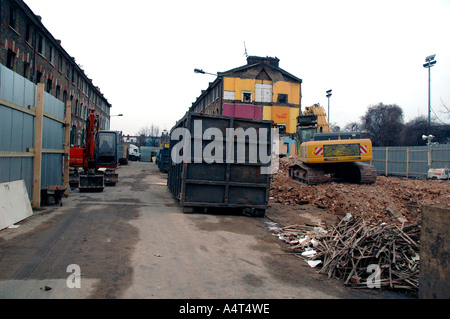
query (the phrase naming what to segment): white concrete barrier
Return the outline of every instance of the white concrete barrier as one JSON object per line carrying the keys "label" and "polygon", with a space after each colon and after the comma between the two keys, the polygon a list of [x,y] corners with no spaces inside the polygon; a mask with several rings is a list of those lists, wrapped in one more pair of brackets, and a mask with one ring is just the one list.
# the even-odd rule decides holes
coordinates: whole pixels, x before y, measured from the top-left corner
{"label": "white concrete barrier", "polygon": [[0,230],[8,227],[32,215],[33,214],[29,197],[26,188],[24,180],[15,181],[4,183],[0,183]]}

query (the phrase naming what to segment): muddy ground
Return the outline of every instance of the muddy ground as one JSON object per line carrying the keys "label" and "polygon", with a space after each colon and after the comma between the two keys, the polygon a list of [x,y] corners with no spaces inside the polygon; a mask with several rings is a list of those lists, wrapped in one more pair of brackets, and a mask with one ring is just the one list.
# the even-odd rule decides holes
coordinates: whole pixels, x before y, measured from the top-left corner
{"label": "muddy ground", "polygon": [[279,172],[273,175],[270,192],[270,207],[267,213],[268,217],[284,226],[303,223],[322,224],[326,225],[333,224],[347,215],[348,213],[355,217],[361,217],[371,223],[378,224],[383,222],[392,223],[419,223],[421,218],[421,209],[422,205],[436,206],[450,208],[450,181],[428,180],[420,180],[394,177],[378,176],[376,183],[368,185],[360,185],[332,182],[320,185],[309,186],[300,184],[291,180],[288,175],[288,159],[281,159]]}

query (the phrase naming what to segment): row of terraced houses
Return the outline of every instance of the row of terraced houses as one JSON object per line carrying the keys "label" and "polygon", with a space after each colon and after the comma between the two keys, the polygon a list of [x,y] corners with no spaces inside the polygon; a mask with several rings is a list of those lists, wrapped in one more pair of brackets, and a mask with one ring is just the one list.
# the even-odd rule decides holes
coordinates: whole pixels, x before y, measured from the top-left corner
{"label": "row of terraced houses", "polygon": [[85,131],[85,127],[89,109],[94,108],[99,116],[100,129],[110,129],[110,111],[111,105],[100,90],[86,74],[73,57],[62,47],[61,40],[55,39],[44,25],[40,16],[34,14],[24,1],[18,0],[0,0],[0,15],[1,19],[0,30],[0,63],[33,83],[44,83],[47,92],[64,102],[70,100],[72,104],[70,143],[76,145],[80,145]]}

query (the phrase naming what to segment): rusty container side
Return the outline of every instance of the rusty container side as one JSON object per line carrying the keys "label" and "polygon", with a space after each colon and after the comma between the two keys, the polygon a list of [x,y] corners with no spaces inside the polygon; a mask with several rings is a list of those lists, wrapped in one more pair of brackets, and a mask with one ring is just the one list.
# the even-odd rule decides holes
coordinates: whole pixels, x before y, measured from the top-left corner
{"label": "rusty container side", "polygon": [[[259,152],[262,144],[268,152],[266,156],[271,154],[272,139],[271,135],[272,121],[266,121],[246,119],[223,116],[218,116],[194,114],[188,114],[179,121],[171,131],[170,154],[178,144],[178,150],[182,138],[172,134],[176,128],[186,128],[190,139],[190,161],[184,161],[175,164],[171,157],[168,178],[168,188],[178,200],[186,213],[191,208],[200,208],[206,210],[217,208],[226,208],[241,209],[257,216],[264,216],[268,204],[271,175],[262,173],[262,168],[270,166],[271,162],[265,163],[257,156],[255,160],[249,156],[250,150]],[[227,129],[239,129],[237,128],[256,130],[258,139],[247,138],[244,143],[239,144],[236,139],[230,144],[225,140]],[[214,161],[207,157],[206,149],[211,147],[213,140],[216,145],[222,144],[222,153],[214,154]],[[222,134],[223,139],[218,138],[205,137],[204,132],[211,128],[218,129]],[[245,161],[237,161],[238,148],[245,151]],[[231,162],[227,156],[227,151],[232,148],[235,156]],[[201,150],[193,146],[196,141],[200,142]],[[260,129],[268,129],[260,131],[268,133],[259,135]],[[201,130],[198,129],[200,123]]]}

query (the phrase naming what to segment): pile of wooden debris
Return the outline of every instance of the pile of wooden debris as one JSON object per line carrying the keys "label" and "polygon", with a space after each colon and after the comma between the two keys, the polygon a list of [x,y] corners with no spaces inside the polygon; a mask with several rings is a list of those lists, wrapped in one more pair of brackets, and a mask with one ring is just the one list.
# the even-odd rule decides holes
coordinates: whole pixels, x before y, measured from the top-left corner
{"label": "pile of wooden debris", "polygon": [[348,215],[337,224],[326,229],[318,226],[300,225],[294,225],[273,229],[274,234],[288,244],[288,251],[305,259],[311,267],[321,268],[318,272],[344,281],[345,285],[357,288],[384,288],[396,290],[406,290],[414,295],[418,292],[419,270],[419,248],[420,228],[419,224],[400,225],[383,223],[376,225],[371,224],[361,218],[354,218]]}
{"label": "pile of wooden debris", "polygon": [[[359,185],[333,182],[312,186],[304,185],[294,182],[288,175],[289,159],[280,159],[279,171],[273,175],[270,192],[270,203],[287,208],[274,210],[272,217],[274,221],[283,220],[283,225],[292,225],[272,230],[288,245],[288,253],[300,256],[321,273],[344,281],[346,285],[358,288],[369,288],[376,287],[397,290],[403,290],[417,295],[419,276],[419,245],[422,204],[446,208],[450,208],[450,194],[449,181],[418,180],[383,176],[378,176],[376,183],[369,185]],[[314,207],[316,211],[308,209],[310,215],[324,213],[337,218],[337,223],[322,222],[316,225],[300,224],[298,217],[306,207]]]}

